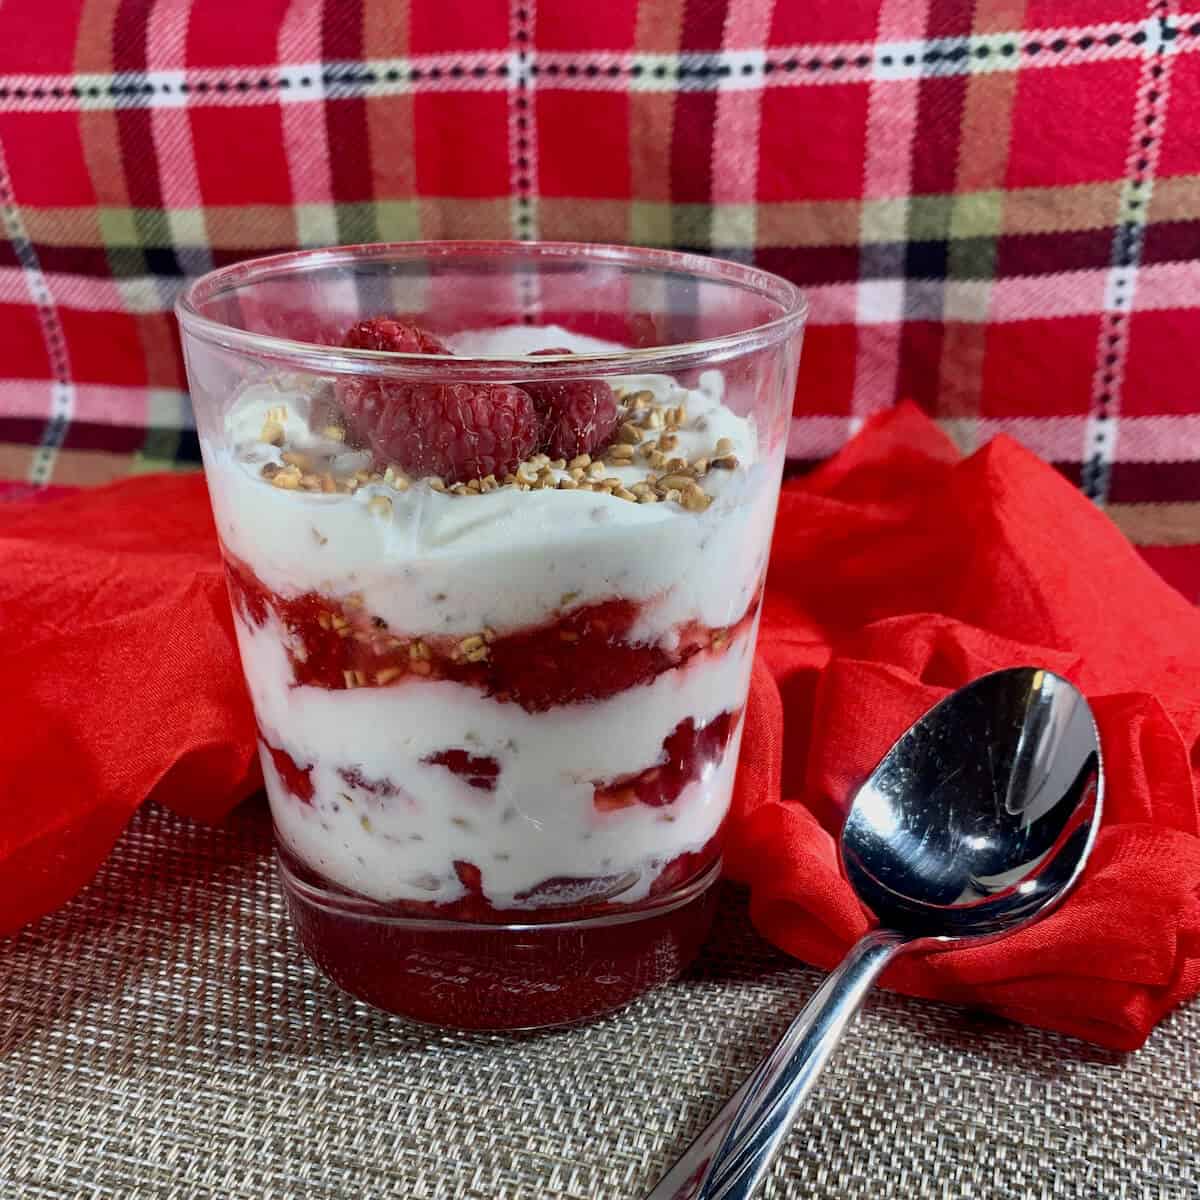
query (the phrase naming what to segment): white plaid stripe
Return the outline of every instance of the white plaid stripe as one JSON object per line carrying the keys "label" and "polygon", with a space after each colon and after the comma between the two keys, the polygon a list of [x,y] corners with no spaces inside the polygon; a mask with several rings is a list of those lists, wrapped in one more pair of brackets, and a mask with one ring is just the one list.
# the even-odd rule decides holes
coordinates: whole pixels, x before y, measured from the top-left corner
{"label": "white plaid stripe", "polygon": [[1127,161],[1127,180],[1117,217],[1112,266],[1105,280],[1103,308],[1108,318],[1102,323],[1093,382],[1092,410],[1087,421],[1081,455],[1083,491],[1101,505],[1107,501],[1113,467],[1121,434],[1120,417],[1124,370],[1129,348],[1129,325],[1137,291],[1140,256],[1169,96],[1172,63],[1178,40],[1178,23],[1168,18],[1168,0],[1162,0],[1154,6],[1160,15],[1147,23],[1146,53],[1136,95]]}
{"label": "white plaid stripe", "polygon": [[14,198],[4,150],[0,142],[0,213],[5,231],[21,264],[20,272],[25,288],[24,300],[31,299],[36,306],[43,338],[54,379],[50,383],[49,418],[44,426],[41,441],[32,456],[28,482],[41,486],[50,480],[55,460],[75,410],[75,385],[72,380],[69,357],[61,320],[34,247],[29,238]]}
{"label": "white plaid stripe", "polygon": [[[100,384],[74,383],[74,419],[125,425],[145,411],[145,423],[148,427],[177,430],[195,428],[187,392],[181,390]],[[55,382],[44,379],[0,378],[0,417],[44,419],[53,404]]]}
{"label": "white plaid stripe", "polygon": [[[181,106],[160,106],[151,111],[151,127],[157,161],[171,164],[171,170],[160,173],[164,214],[181,268],[190,275],[199,275],[211,270],[214,264],[209,249],[193,140],[186,110]],[[187,22],[193,0],[165,0],[151,8],[147,24],[147,58],[163,67],[176,69],[180,80],[185,76]]]}
{"label": "white plaid stripe", "polygon": [[[1003,202],[1004,173],[1010,160],[1012,116],[1016,88],[1014,76],[980,72],[966,81],[959,127],[959,152],[949,213],[949,232],[969,229],[978,192],[990,190]],[[978,418],[983,371],[983,336],[968,334],[960,326],[983,324],[990,309],[994,275],[975,281],[945,280],[939,288],[941,319],[948,325],[942,343],[939,376],[944,412],[957,414],[962,421]],[[976,361],[963,370],[959,364],[967,341],[972,343]],[[985,146],[979,133],[980,114],[985,114],[989,128]]]}
{"label": "white plaid stripe", "polygon": [[[295,209],[297,244],[301,246],[321,246],[339,241],[333,198],[328,135],[323,111],[319,106],[286,102],[281,105],[280,114],[283,147]],[[322,5],[300,5],[290,6],[279,29],[278,52],[282,62],[320,58]],[[298,78],[320,79],[320,64],[311,62],[301,68],[302,74],[290,73],[298,81],[279,94],[289,101],[299,93]]]}
{"label": "white plaid stripe", "polygon": [[[1106,288],[1114,274],[1107,268],[1009,277],[992,280],[950,280],[945,286],[945,317],[958,321],[991,324],[1101,313],[1106,311]],[[897,278],[805,286],[812,308],[809,325],[856,323],[884,327],[897,321],[904,279]],[[1154,264],[1137,268],[1137,286],[1128,297],[1131,312],[1200,307],[1200,290],[1195,287],[1196,267],[1192,262]]]}
{"label": "white plaid stripe", "polygon": [[[938,422],[964,452],[971,452],[1000,434],[1007,434],[1047,461],[1066,463],[1075,462],[1090,418],[1082,416],[942,419]],[[1135,463],[1170,463],[1191,460],[1187,449],[1200,444],[1200,414],[1172,416],[1123,417],[1120,424],[1121,461]],[[792,418],[789,431],[788,458],[810,460],[823,458],[839,449],[861,422],[839,416],[805,416]]]}
{"label": "white plaid stripe", "polygon": [[[944,287],[945,318],[965,323],[992,324],[1108,312],[1104,295],[1114,272],[1098,267],[1092,270],[986,280],[949,281]],[[168,310],[184,280],[151,275],[131,276],[120,279],[48,271],[44,275],[50,294],[60,307],[85,311],[153,313]],[[872,327],[871,335],[901,321],[906,280],[897,278],[805,286],[812,308],[808,324],[815,326],[853,323]],[[1200,307],[1200,290],[1195,286],[1196,266],[1190,262],[1151,264],[1137,268],[1137,287],[1131,290],[1127,311],[1138,312]],[[26,303],[29,295],[24,272],[20,267],[0,268],[0,303]]]}
{"label": "white plaid stripe", "polygon": [[[939,423],[964,451],[972,451],[1001,433],[1011,436],[1047,461],[1075,462],[1089,417],[1078,416],[942,419]],[[120,425],[147,403],[146,423],[154,428],[187,430],[194,428],[194,420],[184,391],[81,383],[73,387],[75,410],[90,420],[107,420]],[[1189,448],[1200,444],[1200,414],[1125,416],[1120,421],[1122,462],[1151,464],[1189,461]],[[840,448],[859,423],[842,415],[792,417],[789,430],[788,457],[810,460],[826,457]],[[56,383],[43,379],[0,378],[0,416],[42,419],[53,404]]]}
{"label": "white plaid stripe", "polygon": [[[536,75],[543,85],[562,89],[616,91],[736,90],[751,87],[805,87],[860,81],[892,82],[941,75],[1052,68],[1079,63],[1142,57],[1154,43],[1156,20],[1137,23],[1108,23],[966,37],[906,40],[902,37],[879,43],[819,43],[773,47],[765,51],[726,51],[653,54],[542,52],[537,56]],[[504,90],[511,86],[511,57],[506,51],[463,54],[436,54],[349,62],[284,59],[283,64],[180,71],[160,67],[144,72],[0,76],[0,105],[11,111],[93,110],[202,104],[225,106],[315,100],[326,97],[391,95],[424,92]],[[1200,15],[1200,11],[1172,18],[1173,53],[1200,52]],[[747,61],[754,67],[748,75],[740,69]]]}
{"label": "white plaid stripe", "polygon": [[787,458],[811,461],[827,458],[841,448],[856,429],[858,423],[844,416],[806,416],[792,418],[789,428]]}
{"label": "white plaid stripe", "polygon": [[[710,236],[712,245],[724,251],[752,247],[756,242],[756,206],[762,90],[760,84],[764,56],[763,50],[723,49],[720,59],[730,71],[717,95],[713,147],[711,198],[713,204]],[[722,42],[736,46],[763,46],[769,37],[770,7],[755,0],[729,0]]]}
{"label": "white plaid stripe", "polygon": [[[538,225],[536,197],[538,164],[537,156],[535,80],[532,70],[535,60],[532,44],[532,31],[535,20],[535,0],[510,0],[510,22],[514,46],[519,47],[509,56],[509,76],[508,143],[513,236],[519,240],[533,240],[537,238]],[[524,33],[528,40],[523,44],[518,43],[517,33]]]}
{"label": "white plaid stripe", "polygon": [[[869,86],[866,153],[860,238],[866,241],[873,216],[872,201],[886,201],[900,237],[904,235],[907,219],[907,197],[911,189],[912,144],[915,137],[920,85],[913,79],[895,83],[876,76]],[[851,306],[848,295],[827,306],[836,321],[855,321],[872,324],[871,336],[858,339],[851,407],[852,416],[859,422],[870,413],[891,405],[897,389],[906,287],[904,279],[861,281]],[[881,36],[888,36],[894,29],[924,29],[928,13],[928,0],[884,0],[880,8],[879,27]],[[817,298],[824,289],[810,289],[811,310],[815,316],[827,307]]]}
{"label": "white plaid stripe", "polygon": [[[511,43],[514,49],[509,59],[508,136],[510,191],[510,219],[513,238],[524,241],[537,240],[539,227],[537,206],[538,160],[533,34],[536,24],[536,0],[509,0],[509,24]],[[541,293],[537,273],[528,272],[515,275],[517,311],[531,321],[536,321],[541,309]]]}

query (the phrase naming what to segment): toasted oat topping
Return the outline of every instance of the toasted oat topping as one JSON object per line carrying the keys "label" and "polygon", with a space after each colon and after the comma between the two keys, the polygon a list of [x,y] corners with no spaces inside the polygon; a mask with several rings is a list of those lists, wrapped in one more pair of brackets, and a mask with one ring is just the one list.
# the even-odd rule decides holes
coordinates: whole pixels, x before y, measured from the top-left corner
{"label": "toasted oat topping", "polygon": [[[689,460],[681,453],[678,433],[687,428],[693,435],[710,427],[704,415],[689,424],[688,406],[677,388],[670,403],[659,402],[648,388],[629,393],[618,389],[623,414],[613,442],[591,455],[582,453],[569,460],[536,453],[500,480],[494,475],[448,485],[438,476],[415,480],[393,463],[380,469],[361,467],[362,456],[346,445],[347,433],[334,412],[326,411],[316,421],[321,445],[287,446],[287,405],[268,408],[259,439],[278,453],[261,467],[261,476],[276,488],[322,495],[352,494],[365,485],[374,487],[366,508],[378,518],[387,520],[394,510],[390,493],[402,494],[422,481],[429,489],[457,498],[488,494],[505,487],[523,491],[550,490],[599,492],[633,504],[674,503],[691,512],[704,512],[714,501],[704,482],[711,472],[737,470],[740,465],[732,438],[722,436]],[[487,653],[487,641],[459,648],[465,657]],[[636,480],[615,473],[635,468],[645,472]],[[418,664],[428,661],[415,653],[411,661]]]}

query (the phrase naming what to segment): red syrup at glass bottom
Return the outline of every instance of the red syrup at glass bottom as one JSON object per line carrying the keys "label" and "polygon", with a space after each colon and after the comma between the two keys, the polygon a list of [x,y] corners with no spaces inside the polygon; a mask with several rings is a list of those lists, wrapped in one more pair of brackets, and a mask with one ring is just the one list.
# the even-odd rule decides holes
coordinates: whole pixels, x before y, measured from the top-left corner
{"label": "red syrup at glass bottom", "polygon": [[[657,892],[642,905],[594,904],[552,909],[491,911],[489,921],[438,918],[435,906],[376,906],[331,890],[279,846],[286,896],[294,926],[307,955],[336,985],[372,1006],[427,1024],[477,1030],[531,1029],[579,1022],[619,1009],[644,992],[674,979],[694,960],[710,928],[717,901],[717,836],[699,852],[681,856],[668,865],[654,885]],[[485,915],[476,902],[475,915]]]}

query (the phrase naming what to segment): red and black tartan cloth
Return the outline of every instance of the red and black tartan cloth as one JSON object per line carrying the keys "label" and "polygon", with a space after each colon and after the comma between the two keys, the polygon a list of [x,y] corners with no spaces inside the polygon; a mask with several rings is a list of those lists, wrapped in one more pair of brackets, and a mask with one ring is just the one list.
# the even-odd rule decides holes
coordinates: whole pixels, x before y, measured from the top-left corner
{"label": "red and black tartan cloth", "polygon": [[804,285],[812,305],[790,440],[798,465],[826,457],[870,414],[912,396],[968,450],[1006,431],[1052,462],[1103,505],[1178,584],[1200,599],[1200,568],[1168,548],[1200,539],[1200,5],[1167,0],[469,0],[3,0],[0,16],[0,476],[35,486],[99,481],[132,471],[198,461],[171,305],[187,278],[240,258],[302,246],[422,238],[551,238],[667,245],[753,262]]}

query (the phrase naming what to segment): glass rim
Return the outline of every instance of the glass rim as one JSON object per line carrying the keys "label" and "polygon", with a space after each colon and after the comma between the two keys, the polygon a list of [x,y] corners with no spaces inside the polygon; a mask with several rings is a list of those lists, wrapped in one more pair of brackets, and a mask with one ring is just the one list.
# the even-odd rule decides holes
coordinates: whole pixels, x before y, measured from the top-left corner
{"label": "glass rim", "polygon": [[[507,379],[521,373],[549,378],[578,376],[582,366],[589,375],[669,373],[682,368],[714,364],[779,343],[800,330],[808,317],[808,302],[802,290],[779,275],[729,259],[655,248],[563,241],[441,240],[368,243],[306,249],[248,259],[213,270],[192,281],[177,298],[174,311],[184,333],[213,345],[325,373],[444,378],[447,365],[453,363],[456,376],[465,380]],[[533,251],[546,258],[589,261],[604,265],[692,275],[699,279],[733,284],[778,304],[782,311],[769,321],[717,337],[650,347],[561,355],[434,355],[343,348],[250,331],[203,315],[199,307],[225,292],[287,275],[376,260],[409,261],[467,256],[530,256]]]}

